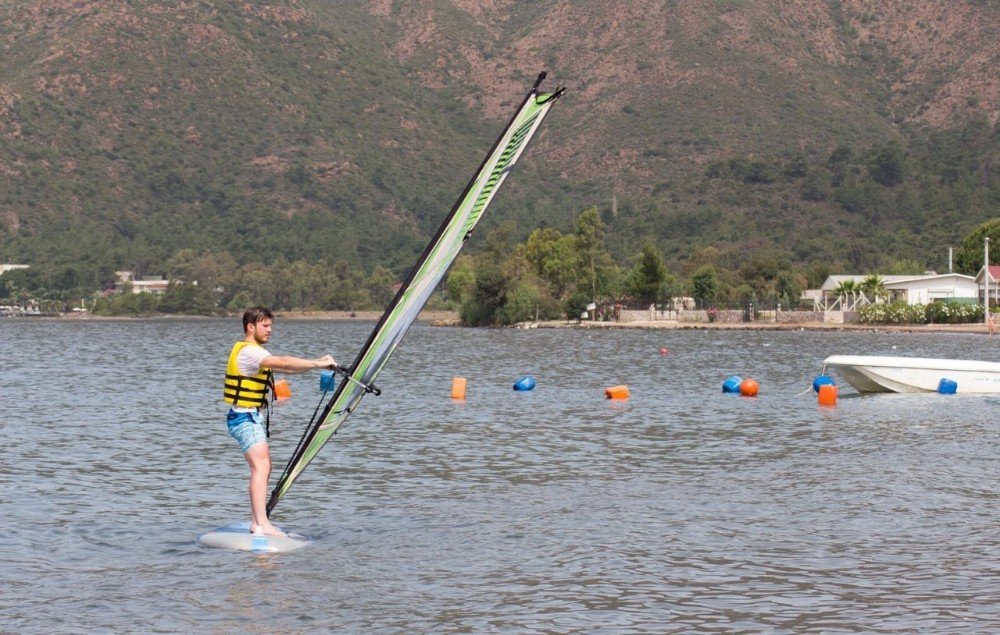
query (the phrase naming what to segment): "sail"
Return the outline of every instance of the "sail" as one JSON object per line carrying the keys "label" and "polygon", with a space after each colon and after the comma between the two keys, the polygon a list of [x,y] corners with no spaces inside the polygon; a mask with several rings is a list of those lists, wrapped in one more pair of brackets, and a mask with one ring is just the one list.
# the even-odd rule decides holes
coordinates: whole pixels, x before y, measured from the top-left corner
{"label": "sail", "polygon": [[271,494],[267,507],[268,515],[302,471],[346,420],[367,392],[373,392],[373,383],[468,238],[487,207],[557,98],[562,95],[564,89],[560,88],[550,93],[539,93],[539,87],[546,75],[543,71],[460,197],[383,315],[353,363],[348,369],[321,413],[306,431]]}

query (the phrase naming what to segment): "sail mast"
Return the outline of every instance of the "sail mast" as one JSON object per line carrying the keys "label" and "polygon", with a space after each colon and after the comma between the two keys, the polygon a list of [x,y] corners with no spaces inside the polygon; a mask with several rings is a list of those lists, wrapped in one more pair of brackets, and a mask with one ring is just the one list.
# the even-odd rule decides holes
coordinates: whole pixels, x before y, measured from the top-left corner
{"label": "sail mast", "polygon": [[366,393],[412,323],[469,237],[485,210],[543,120],[551,106],[565,91],[561,87],[550,93],[539,93],[539,87],[545,77],[543,71],[487,155],[375,327],[365,344],[319,416],[310,425],[285,468],[270,496],[267,508],[268,515],[305,467],[344,422]]}

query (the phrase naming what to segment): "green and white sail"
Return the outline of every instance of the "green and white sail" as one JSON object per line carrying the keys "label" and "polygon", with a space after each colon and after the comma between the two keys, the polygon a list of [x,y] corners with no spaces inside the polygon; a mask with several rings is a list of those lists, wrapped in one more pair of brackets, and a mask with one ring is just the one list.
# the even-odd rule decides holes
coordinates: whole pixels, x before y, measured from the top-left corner
{"label": "green and white sail", "polygon": [[468,238],[492,199],[538,128],[555,100],[562,95],[564,89],[560,88],[550,93],[539,92],[539,87],[546,75],[542,73],[460,197],[374,329],[366,343],[320,415],[314,419],[289,461],[271,494],[267,507],[269,514],[302,471],[346,420],[367,392],[372,392],[373,383]]}

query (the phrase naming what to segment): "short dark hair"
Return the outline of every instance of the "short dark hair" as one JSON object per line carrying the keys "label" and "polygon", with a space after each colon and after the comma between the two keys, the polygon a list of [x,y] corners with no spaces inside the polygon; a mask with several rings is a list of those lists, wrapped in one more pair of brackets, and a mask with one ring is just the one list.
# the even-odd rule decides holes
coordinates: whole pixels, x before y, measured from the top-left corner
{"label": "short dark hair", "polygon": [[244,314],[242,319],[244,331],[246,334],[247,328],[250,324],[256,324],[265,319],[274,319],[273,313],[268,308],[260,306],[256,306],[247,309]]}

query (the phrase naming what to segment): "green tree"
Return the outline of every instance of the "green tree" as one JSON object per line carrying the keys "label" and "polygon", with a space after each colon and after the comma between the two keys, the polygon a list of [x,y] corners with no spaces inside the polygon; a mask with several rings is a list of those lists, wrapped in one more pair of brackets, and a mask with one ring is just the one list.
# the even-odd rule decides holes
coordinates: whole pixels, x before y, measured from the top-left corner
{"label": "green tree", "polygon": [[275,305],[276,291],[276,284],[270,269],[257,263],[244,265],[239,272],[237,286],[245,296],[248,302],[247,306],[258,305],[267,306],[273,308],[280,308]]}
{"label": "green tree", "polygon": [[495,314],[506,301],[506,296],[512,280],[503,272],[502,266],[488,263],[479,268],[476,273],[475,288],[471,296],[467,297],[460,308],[460,317],[463,322],[475,326],[485,326],[493,323]]}
{"label": "green tree", "polygon": [[627,279],[626,286],[631,295],[642,302],[658,303],[662,301],[664,283],[667,277],[667,271],[661,254],[651,243],[647,243],[643,246],[639,256]]}
{"label": "green tree", "polygon": [[557,230],[550,228],[539,228],[530,234],[525,245],[525,258],[531,263],[537,275],[548,282],[557,298],[564,298],[576,288],[579,277],[579,260],[577,254],[577,241],[574,235],[563,236]]}
{"label": "green tree", "polygon": [[661,301],[665,303],[684,294],[684,290],[680,280],[673,272],[667,272],[666,276],[663,281],[660,292]]}
{"label": "green tree", "polygon": [[528,260],[535,268],[536,272],[541,276],[544,271],[544,264],[551,256],[555,249],[555,245],[562,238],[562,234],[558,230],[548,227],[535,229],[529,236],[525,244],[525,256]]}
{"label": "green tree", "polygon": [[742,283],[732,290],[732,300],[739,306],[744,306],[748,303],[758,304],[758,296],[754,289],[749,285],[745,283]]}
{"label": "green tree", "polygon": [[868,274],[858,286],[859,290],[867,297],[871,299],[883,299],[888,297],[888,291],[885,286],[884,280],[879,274]]}
{"label": "green tree", "polygon": [[584,312],[587,306],[590,302],[590,297],[582,292],[578,291],[573,293],[570,297],[565,300],[563,305],[565,314],[569,319],[578,319]]}
{"label": "green tree", "polygon": [[786,270],[778,273],[775,282],[775,290],[778,296],[778,300],[784,308],[789,309],[798,306],[804,289],[806,288],[807,281],[805,275]]}
{"label": "green tree", "polygon": [[891,275],[920,275],[926,270],[925,266],[916,260],[907,258],[903,258],[893,260],[888,270]]}
{"label": "green tree", "polygon": [[449,298],[460,306],[475,292],[476,284],[476,265],[473,257],[466,254],[461,254],[456,259],[450,270],[446,279],[446,287]]}
{"label": "green tree", "polygon": [[[754,254],[740,267],[739,274],[742,284],[746,284],[754,291],[754,301],[769,298],[776,295],[775,282],[780,270],[787,266],[787,262],[782,262],[780,255],[767,251],[763,251]],[[740,304],[744,304],[745,298],[737,297],[736,301]]]}
{"label": "green tree", "polygon": [[329,281],[324,264],[313,264],[298,260],[289,265],[285,271],[283,277],[286,288],[286,301],[290,309],[307,309],[321,307],[323,300],[329,295]]}
{"label": "green tree", "polygon": [[508,257],[513,250],[515,245],[514,236],[516,232],[516,224],[511,220],[506,220],[492,230],[487,234],[483,251],[483,256],[489,259],[494,263],[501,263]]}
{"label": "green tree", "polygon": [[165,313],[192,315],[212,315],[216,309],[214,300],[211,294],[196,284],[183,282],[170,282],[165,293],[160,300],[158,310]]}
{"label": "green tree", "polygon": [[185,281],[198,282],[200,286],[215,293],[223,293],[226,287],[231,285],[237,274],[238,264],[232,255],[227,251],[214,252],[206,250],[199,255],[190,265],[189,277]]}
{"label": "green tree", "polygon": [[232,313],[241,314],[248,308],[257,304],[252,299],[248,291],[242,289],[234,293],[226,307],[227,312]]}
{"label": "green tree", "polygon": [[370,296],[365,286],[365,276],[360,270],[352,268],[346,260],[340,260],[335,263],[330,272],[332,280],[327,296],[323,302],[322,308],[332,310],[354,310],[371,308],[373,304]]}
{"label": "green tree", "polygon": [[852,173],[848,173],[835,190],[834,199],[847,211],[858,214],[863,214],[866,218],[874,219],[877,213],[880,190],[871,180],[856,175]]}
{"label": "green tree", "polygon": [[166,274],[168,280],[178,280],[189,282],[196,280],[193,274],[195,262],[198,257],[194,249],[186,248],[177,251],[168,259],[165,266]]}
{"label": "green tree", "polygon": [[826,261],[813,260],[806,267],[804,273],[806,277],[804,288],[819,289],[834,270],[834,264]]}
{"label": "green tree", "polygon": [[376,265],[366,280],[366,287],[373,303],[379,307],[387,307],[394,295],[393,286],[396,281],[395,278],[389,269],[381,265]]}
{"label": "green tree", "polygon": [[597,284],[597,298],[603,298],[607,300],[621,300],[625,294],[625,282],[626,274],[621,268],[612,262],[610,262],[610,256],[608,263],[598,269]]}
{"label": "green tree", "polygon": [[860,290],[860,286],[854,279],[847,279],[839,282],[835,288],[834,291],[835,296],[845,299],[856,299]]}
{"label": "green tree", "polygon": [[583,211],[578,218],[576,230],[577,246],[580,264],[580,270],[581,286],[591,291],[591,297],[596,297],[599,270],[609,260],[604,243],[606,229],[596,206]]}
{"label": "green tree", "polygon": [[827,162],[827,167],[832,173],[832,178],[831,183],[834,187],[839,186],[843,179],[850,171],[854,156],[854,149],[849,145],[841,144],[832,152]]}
{"label": "green tree", "polygon": [[813,202],[821,202],[829,199],[832,191],[830,186],[831,174],[825,169],[820,168],[809,170],[806,175],[801,185],[801,196],[803,200]]}
{"label": "green tree", "polygon": [[150,293],[137,293],[125,292],[96,300],[92,310],[95,315],[116,316],[144,316],[153,314],[159,311],[161,296]]}
{"label": "green tree", "polygon": [[899,184],[903,181],[905,174],[905,154],[901,145],[897,142],[890,142],[875,150],[874,155],[869,164],[869,173],[874,181],[886,187],[891,187]]}
{"label": "green tree", "polygon": [[700,307],[707,307],[716,304],[719,288],[719,284],[717,272],[713,265],[703,265],[693,272],[690,283],[691,295]]}
{"label": "green tree", "polygon": [[506,294],[504,303],[496,312],[493,322],[497,324],[508,325],[538,319],[551,319],[559,317],[560,313],[557,302],[536,282],[528,280],[520,280],[515,282]]}
{"label": "green tree", "polygon": [[984,258],[984,237],[990,237],[990,265],[997,264],[1000,260],[1000,216],[980,225],[966,236],[955,255],[955,267],[958,272],[967,275],[975,275],[982,269]]}

